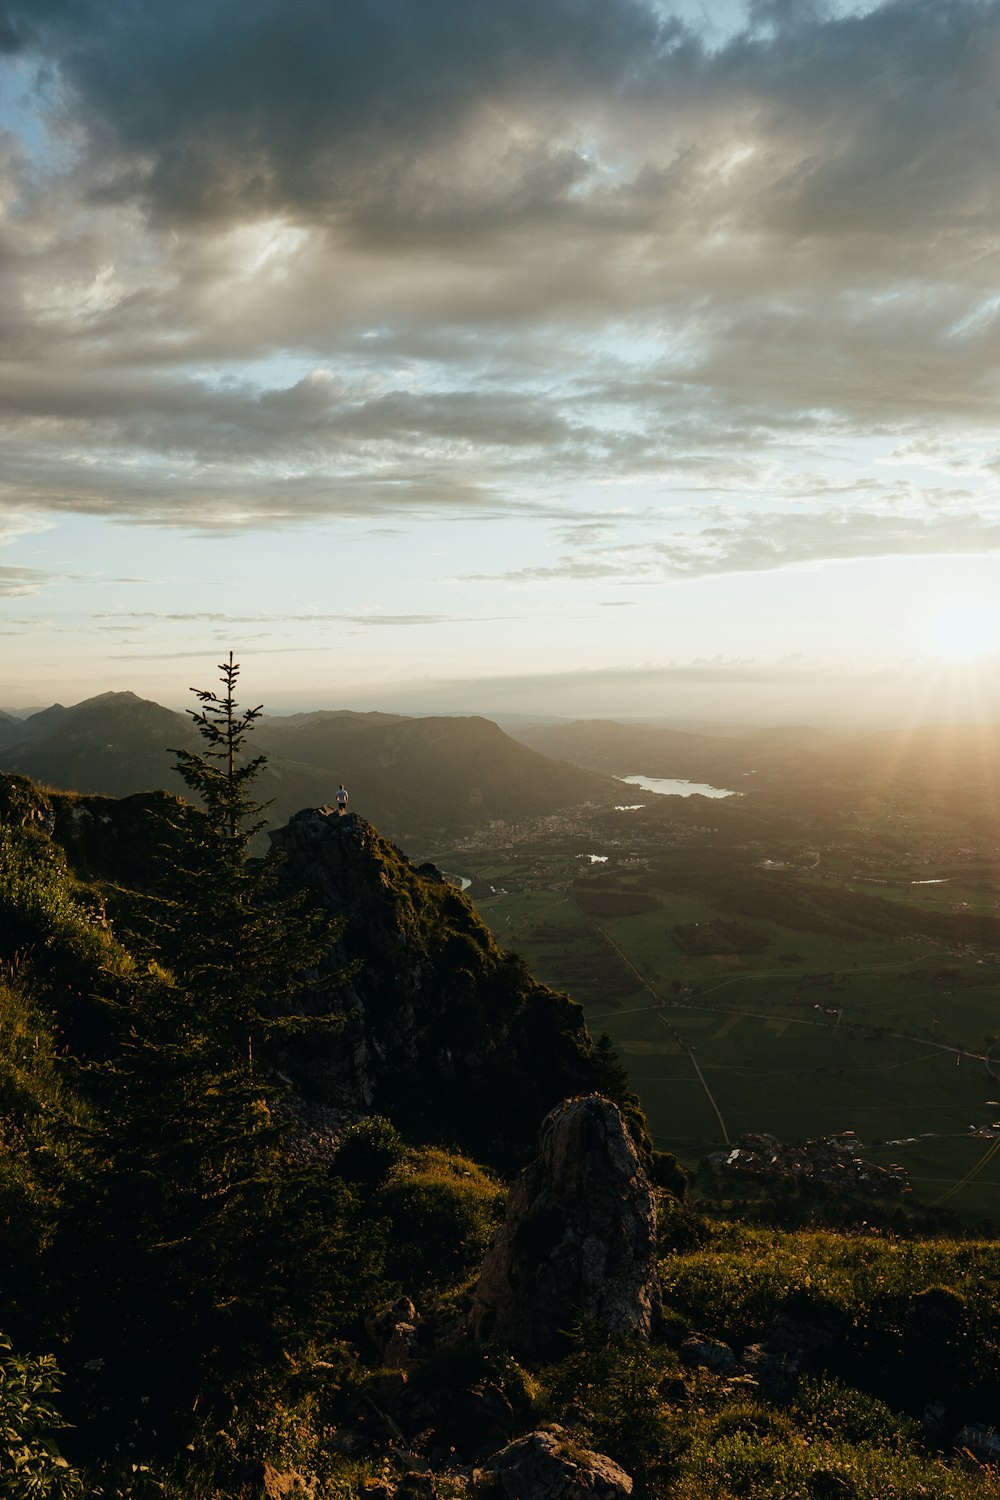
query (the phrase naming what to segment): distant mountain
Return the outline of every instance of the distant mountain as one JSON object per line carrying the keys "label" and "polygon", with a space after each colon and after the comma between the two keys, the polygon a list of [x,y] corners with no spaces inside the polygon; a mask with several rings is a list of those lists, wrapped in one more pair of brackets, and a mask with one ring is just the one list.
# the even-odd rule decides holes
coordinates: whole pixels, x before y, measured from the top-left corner
{"label": "distant mountain", "polygon": [[473,827],[493,820],[516,821],[542,816],[589,801],[611,803],[618,791],[605,777],[550,758],[518,743],[491,721],[476,717],[403,718],[386,714],[320,713],[264,721],[255,735],[258,746],[271,757],[271,772],[289,763],[305,764],[325,776],[326,800],[331,800],[339,782],[346,783],[353,803],[398,838],[406,833]]}
{"label": "distant mountain", "polygon": [[839,743],[839,738],[828,730],[806,725],[780,725],[762,728],[756,727],[743,730],[739,736],[749,744],[770,747],[777,750],[792,750],[805,749],[824,752]]}
{"label": "distant mountain", "polygon": [[1000,727],[991,725],[923,725],[850,736],[799,726],[752,728],[715,737],[651,725],[587,719],[566,725],[535,726],[512,730],[513,736],[541,753],[607,774],[686,779],[770,796],[789,806],[790,799],[822,787],[838,796],[857,796],[865,787],[877,795],[914,794],[927,797],[939,812],[954,811],[976,801],[993,816],[1000,811]]}
{"label": "distant mountain", "polygon": [[178,793],[183,785],[171,770],[170,748],[191,746],[193,735],[187,718],[129,692],[108,692],[67,708],[58,703],[23,720],[4,724],[0,750],[0,769],[15,772],[63,789],[120,796],[161,786]]}
{"label": "distant mountain", "polygon": [[[254,735],[254,748],[269,758],[258,784],[261,800],[271,800],[270,822],[282,822],[302,807],[330,803],[341,780],[349,786],[351,804],[400,841],[450,836],[495,820],[518,821],[549,814],[586,802],[612,803],[618,792],[608,779],[573,765],[559,764],[515,742],[490,721],[479,718],[406,718],[398,715],[341,711],[262,719]],[[0,768],[62,789],[119,796],[160,787],[183,795],[185,787],[172,768],[172,750],[200,744],[189,718],[129,692],[106,693],[68,708],[57,704],[24,720],[0,723]]]}
{"label": "distant mountain", "polygon": [[740,791],[765,789],[786,799],[793,789],[849,784],[867,773],[863,749],[853,758],[846,751],[844,742],[828,733],[797,725],[770,729],[749,728],[741,734],[710,736],[654,725],[602,720],[586,720],[560,726],[539,726],[510,733],[542,754],[563,758],[579,766],[615,776],[642,775],[653,778],[682,779]]}
{"label": "distant mountain", "polygon": [[760,748],[744,739],[719,738],[647,724],[629,724],[608,720],[584,720],[564,725],[538,726],[510,731],[513,737],[541,753],[612,775],[644,774],[648,776],[710,781],[715,777],[725,778],[755,768]]}

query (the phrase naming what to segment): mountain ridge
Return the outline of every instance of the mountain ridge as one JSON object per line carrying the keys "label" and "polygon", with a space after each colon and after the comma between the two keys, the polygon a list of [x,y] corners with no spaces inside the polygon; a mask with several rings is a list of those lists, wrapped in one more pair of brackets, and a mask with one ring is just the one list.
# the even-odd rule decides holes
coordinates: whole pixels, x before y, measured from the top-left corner
{"label": "mountain ridge", "polygon": [[[557,763],[510,738],[494,722],[477,716],[420,718],[339,710],[260,719],[254,743],[269,759],[258,784],[262,802],[274,802],[269,814],[272,826],[285,821],[299,808],[331,802],[339,782],[346,782],[354,802],[393,837],[406,840],[456,836],[493,821],[523,821],[587,802],[613,803],[617,792],[610,780],[585,768]],[[123,796],[159,787],[181,793],[183,784],[172,768],[171,751],[192,747],[196,736],[189,717],[130,692],[105,693],[68,707],[56,704],[25,720],[0,723],[0,769],[79,793]]]}

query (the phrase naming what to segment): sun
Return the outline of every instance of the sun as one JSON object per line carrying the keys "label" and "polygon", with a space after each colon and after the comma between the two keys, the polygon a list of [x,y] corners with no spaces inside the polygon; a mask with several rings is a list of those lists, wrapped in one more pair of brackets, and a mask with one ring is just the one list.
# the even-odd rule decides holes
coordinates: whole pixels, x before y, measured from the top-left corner
{"label": "sun", "polygon": [[991,654],[1000,646],[1000,606],[987,599],[974,597],[962,598],[954,597],[932,606],[922,622],[922,631],[928,655],[956,662],[972,662]]}

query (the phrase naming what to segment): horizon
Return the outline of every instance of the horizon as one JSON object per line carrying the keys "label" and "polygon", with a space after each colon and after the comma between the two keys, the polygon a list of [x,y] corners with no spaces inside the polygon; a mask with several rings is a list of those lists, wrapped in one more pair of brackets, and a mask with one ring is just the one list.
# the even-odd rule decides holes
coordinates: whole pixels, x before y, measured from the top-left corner
{"label": "horizon", "polygon": [[235,639],[250,695],[282,710],[337,703],[479,711],[768,722],[1000,718],[1000,507],[995,419],[998,303],[991,258],[1000,225],[994,175],[1000,136],[991,58],[1000,46],[1000,0],[821,0],[795,7],[776,0],[543,0],[531,7],[463,3],[320,12],[298,0],[169,7],[53,6],[10,0],[0,62],[0,284],[9,313],[0,370],[0,633],[6,642],[0,701],[23,705],[120,686],[175,704]]}
{"label": "horizon", "polygon": [[[1000,727],[1000,693],[993,702],[993,714],[985,714],[983,696],[946,699],[953,712],[942,716],[914,711],[918,703],[927,704],[926,692],[916,700],[909,679],[880,676],[870,680],[867,712],[857,705],[852,716],[841,712],[815,713],[813,717],[724,713],[722,709],[733,705],[732,693],[704,713],[648,714],[609,710],[559,714],[550,707],[513,707],[499,707],[492,700],[491,679],[479,679],[476,684],[448,683],[440,696],[425,698],[422,689],[409,684],[382,698],[376,695],[343,701],[331,696],[291,701],[278,706],[244,690],[239,693],[239,702],[261,702],[265,717],[280,718],[323,712],[397,715],[401,717],[480,717],[504,725],[565,724],[588,720],[660,727],[693,734],[719,735],[809,729],[844,738],[889,730],[904,734],[927,729],[979,730]],[[104,698],[130,696],[183,714],[191,709],[187,697],[156,698],[151,692],[120,686],[77,697],[70,691],[44,703],[0,703],[0,711],[23,720],[54,707],[70,709]],[[545,678],[538,692],[550,702],[551,686]],[[472,701],[455,703],[454,695],[471,694]],[[473,698],[476,688],[485,695],[479,703]],[[980,713],[960,711],[975,704]],[[902,696],[892,698],[893,688]],[[207,675],[202,686],[211,684]]]}

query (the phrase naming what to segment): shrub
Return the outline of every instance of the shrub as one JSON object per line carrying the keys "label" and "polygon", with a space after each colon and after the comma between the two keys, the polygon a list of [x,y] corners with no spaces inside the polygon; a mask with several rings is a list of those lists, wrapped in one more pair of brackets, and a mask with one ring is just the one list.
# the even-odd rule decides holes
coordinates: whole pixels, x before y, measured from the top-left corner
{"label": "shrub", "polygon": [[677,1199],[683,1198],[687,1192],[688,1175],[673,1153],[656,1150],[652,1153],[651,1177],[654,1183]]}
{"label": "shrub", "polygon": [[413,1292],[430,1287],[443,1288],[464,1276],[479,1263],[501,1214],[505,1193],[499,1181],[471,1160],[434,1148],[413,1152],[405,1165],[377,1193],[374,1206],[390,1223],[388,1274],[399,1279],[405,1289]]}
{"label": "shrub", "polygon": [[390,1121],[381,1116],[372,1116],[353,1125],[345,1132],[333,1161],[333,1169],[346,1181],[357,1186],[375,1188],[384,1183],[406,1155],[405,1142]]}
{"label": "shrub", "polygon": [[17,1356],[6,1336],[0,1334],[0,1489],[6,1500],[71,1500],[85,1493],[83,1479],[60,1454],[51,1433],[67,1426],[51,1403],[59,1390],[59,1372],[52,1356]]}

